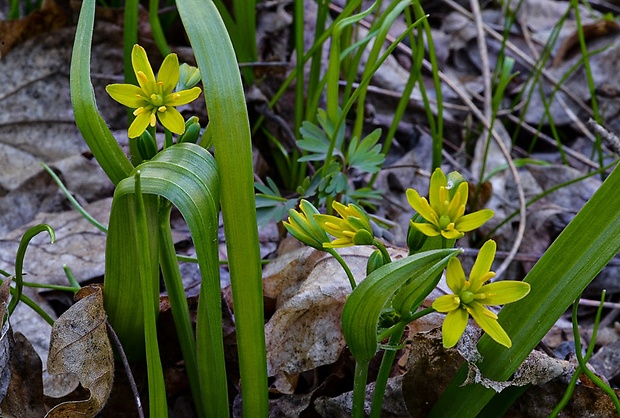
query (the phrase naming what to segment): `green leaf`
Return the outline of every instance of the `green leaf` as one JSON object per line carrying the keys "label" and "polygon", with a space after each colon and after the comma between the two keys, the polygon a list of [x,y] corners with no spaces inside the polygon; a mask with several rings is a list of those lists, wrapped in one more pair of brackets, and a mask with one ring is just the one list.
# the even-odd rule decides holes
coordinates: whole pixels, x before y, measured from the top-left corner
{"label": "green leaf", "polygon": [[[199,145],[184,143],[167,148],[152,159],[139,165],[136,169],[141,171],[142,192],[150,196],[145,196],[151,252],[154,257],[154,271],[157,272],[159,224],[158,219],[158,196],[164,197],[177,207],[183,216],[192,235],[203,281],[201,287],[197,323],[198,335],[197,348],[201,396],[210,413],[219,416],[228,415],[228,406],[222,336],[220,288],[218,254],[218,224],[219,178],[216,164],[212,156]],[[139,297],[140,287],[137,279],[141,256],[136,246],[137,238],[132,227],[134,179],[129,177],[118,184],[112,206],[106,250],[106,274],[104,284],[106,310],[113,326],[134,357],[141,351],[144,343],[143,336],[142,304]],[[152,306],[146,309],[158,309],[159,298],[157,294]],[[154,274],[155,287],[159,285],[159,274]]]}
{"label": "green leaf", "polygon": [[[620,170],[617,166],[607,179],[535,265],[523,280],[531,284],[531,293],[522,300],[506,306],[499,314],[499,321],[512,340],[512,347],[508,349],[498,345],[485,335],[478,344],[478,350],[485,360],[478,365],[483,374],[492,380],[506,381],[564,312],[601,270],[620,250]],[[439,417],[447,416],[474,417],[493,397],[496,392],[478,385],[459,387],[466,372],[463,368],[438,401],[432,412],[432,416]]]}
{"label": "green leaf", "polygon": [[72,104],[77,125],[93,155],[111,181],[116,184],[129,175],[133,167],[118,144],[98,111],[93,88],[90,78],[90,59],[95,10],[95,0],[87,0],[83,2],[77,27],[71,63],[70,78],[70,88]]}
{"label": "green leaf", "polygon": [[[177,0],[177,7],[191,44],[202,76],[209,119],[208,132],[213,141],[221,182],[221,204],[228,255],[236,322],[240,373],[243,390],[243,406],[244,416],[268,416],[267,374],[262,287],[262,272],[257,227],[252,158],[252,145],[244,92],[234,51],[225,27],[215,6],[211,0]],[[198,334],[198,352],[204,349]]]}
{"label": "green leaf", "polygon": [[347,300],[342,313],[342,324],[344,336],[350,350],[357,362],[366,363],[374,356],[377,350],[377,327],[382,309],[398,289],[410,279],[412,283],[422,286],[441,272],[447,264],[450,258],[454,257],[461,250],[455,249],[443,249],[424,252],[409,256],[385,265],[372,272],[356,287]]}
{"label": "green leaf", "polygon": [[296,206],[298,201],[297,199],[287,199],[282,196],[277,186],[271,178],[267,178],[267,185],[255,183],[255,188],[263,193],[257,193],[256,198],[257,221],[259,225],[264,225],[271,221],[279,222],[286,218],[288,214],[288,211]]}
{"label": "green leaf", "polygon": [[350,167],[364,172],[373,174],[380,170],[385,160],[385,157],[381,151],[381,145],[377,143],[381,135],[381,129],[376,129],[360,142],[356,136],[351,141],[347,153],[346,162]]}

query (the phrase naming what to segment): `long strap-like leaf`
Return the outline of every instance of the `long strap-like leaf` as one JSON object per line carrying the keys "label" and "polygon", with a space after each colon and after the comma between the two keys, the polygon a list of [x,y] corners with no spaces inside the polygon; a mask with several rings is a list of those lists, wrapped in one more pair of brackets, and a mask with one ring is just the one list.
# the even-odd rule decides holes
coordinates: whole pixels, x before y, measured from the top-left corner
{"label": "long strap-like leaf", "polygon": [[93,155],[111,181],[116,184],[129,175],[133,167],[125,155],[97,110],[93,87],[90,79],[91,49],[95,10],[95,0],[85,0],[82,5],[76,32],[70,72],[71,98],[77,125]]}
{"label": "long strap-like leaf", "polygon": [[207,108],[209,115],[209,130],[214,142],[215,156],[219,166],[221,185],[221,202],[228,255],[234,305],[243,401],[244,416],[262,417],[268,415],[267,381],[261,270],[256,217],[250,131],[241,78],[231,43],[217,9],[211,0],[177,0],[177,6],[188,35],[202,75]]}

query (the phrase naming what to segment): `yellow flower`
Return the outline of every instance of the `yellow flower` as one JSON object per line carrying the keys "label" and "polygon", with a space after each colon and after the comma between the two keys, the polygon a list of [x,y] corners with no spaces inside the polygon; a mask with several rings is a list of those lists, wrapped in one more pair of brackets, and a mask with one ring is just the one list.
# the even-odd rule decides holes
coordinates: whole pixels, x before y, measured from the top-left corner
{"label": "yellow flower", "polygon": [[330,242],[326,233],[317,222],[313,216],[320,213],[311,203],[302,198],[300,205],[301,213],[293,209],[289,209],[289,215],[288,222],[282,222],[291,235],[303,243],[319,250],[323,250],[323,244]]}
{"label": "yellow flower", "polygon": [[332,207],[337,211],[341,218],[335,216],[320,214],[314,215],[314,218],[322,228],[324,230],[336,238],[330,243],[323,244],[323,248],[340,248],[355,245],[374,245],[374,237],[369,219],[364,210],[354,204],[350,204],[346,206],[334,200]]}
{"label": "yellow flower", "polygon": [[429,200],[420,196],[418,192],[412,189],[406,191],[407,200],[414,210],[429,223],[423,223],[411,222],[411,225],[429,237],[441,235],[447,239],[456,239],[462,237],[464,233],[477,228],[493,216],[493,211],[489,209],[484,209],[464,216],[468,195],[468,183],[464,181],[458,185],[456,191],[450,190],[453,186],[448,181],[441,169],[437,168],[431,177],[429,192]]}
{"label": "yellow flower", "polygon": [[186,104],[196,99],[201,91],[199,87],[174,92],[180,77],[178,58],[176,54],[170,54],[164,59],[156,79],[150,63],[144,49],[138,45],[134,45],[131,56],[134,70],[139,86],[128,84],[112,84],[107,86],[106,90],[113,99],[126,106],[136,110],[132,113],[136,116],[128,131],[129,138],[135,138],[141,135],[149,125],[155,127],[157,118],[168,131],[178,134],[183,134],[185,130],[185,123],[183,117],[174,107]]}
{"label": "yellow flower", "polygon": [[497,320],[497,315],[484,306],[507,304],[521,299],[529,293],[530,287],[529,283],[514,281],[505,281],[483,284],[496,275],[490,269],[495,255],[496,245],[493,240],[489,240],[482,247],[467,280],[459,260],[454,258],[449,261],[446,271],[447,284],[455,294],[440,296],[433,302],[432,307],[439,312],[447,313],[442,328],[443,345],[447,348],[452,347],[458,342],[465,329],[470,315],[487,334],[497,342],[509,348],[512,344],[510,339]]}

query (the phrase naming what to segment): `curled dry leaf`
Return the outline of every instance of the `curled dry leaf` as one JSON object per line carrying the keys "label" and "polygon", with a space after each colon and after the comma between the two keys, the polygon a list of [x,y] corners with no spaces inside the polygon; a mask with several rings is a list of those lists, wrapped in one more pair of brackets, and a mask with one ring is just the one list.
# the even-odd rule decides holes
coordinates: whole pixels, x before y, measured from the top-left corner
{"label": "curled dry leaf", "polygon": [[48,370],[51,374],[72,373],[77,374],[83,387],[89,390],[91,395],[87,400],[61,403],[49,411],[46,417],[51,418],[94,417],[103,407],[108,398],[112,387],[114,364],[112,350],[106,330],[106,317],[103,305],[103,297],[101,288],[91,289],[92,293],[80,300],[62,315],[55,323],[52,331],[48,361]]}

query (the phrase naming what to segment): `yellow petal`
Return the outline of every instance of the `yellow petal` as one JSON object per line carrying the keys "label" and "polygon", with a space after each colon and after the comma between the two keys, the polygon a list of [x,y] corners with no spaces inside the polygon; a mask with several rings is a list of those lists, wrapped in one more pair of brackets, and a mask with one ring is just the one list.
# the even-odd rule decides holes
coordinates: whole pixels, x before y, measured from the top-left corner
{"label": "yellow petal", "polygon": [[457,219],[463,215],[465,207],[468,197],[468,183],[463,181],[459,186],[447,209],[448,215],[452,220]]}
{"label": "yellow petal", "polygon": [[191,102],[200,96],[201,90],[199,87],[193,87],[192,89],[184,90],[177,92],[169,94],[165,97],[165,104],[168,106],[180,106]]}
{"label": "yellow petal", "polygon": [[466,328],[469,315],[464,309],[455,309],[447,314],[442,327],[442,333],[443,345],[446,349],[455,346]]}
{"label": "yellow petal", "polygon": [[445,175],[440,168],[436,168],[432,175],[430,180],[429,191],[429,197],[430,205],[436,212],[440,211],[443,203],[440,197],[440,188],[447,186],[447,180]]}
{"label": "yellow petal", "polygon": [[496,243],[492,240],[487,240],[480,250],[469,276],[470,286],[470,291],[476,293],[482,286],[484,284],[483,277],[486,273],[490,271],[495,256],[496,248]]}
{"label": "yellow petal", "polygon": [[106,85],[106,90],[113,99],[121,104],[130,108],[137,108],[148,105],[149,103],[142,95],[142,90],[138,86],[127,84],[112,84],[107,86]]}
{"label": "yellow petal", "polygon": [[462,266],[460,262],[457,258],[453,258],[449,260],[446,270],[446,282],[449,288],[456,294],[460,294],[464,288],[466,283],[465,275]]}
{"label": "yellow petal", "polygon": [[456,228],[460,231],[466,232],[471,231],[479,227],[489,220],[493,216],[494,212],[490,209],[484,209],[461,217],[456,220]]}
{"label": "yellow petal", "polygon": [[425,235],[430,237],[437,236],[440,234],[440,233],[434,225],[427,223],[416,223],[410,222],[411,226],[416,228]]}
{"label": "yellow petal", "polygon": [[514,302],[523,298],[530,292],[530,286],[528,283],[515,281],[502,281],[489,284],[481,287],[478,293],[483,293],[486,297],[478,301],[485,305],[501,305]]}
{"label": "yellow petal", "polygon": [[132,123],[129,128],[128,133],[129,138],[135,138],[141,135],[146,129],[149,124],[151,112],[142,112],[136,117]]}
{"label": "yellow petal", "polygon": [[442,236],[447,239],[456,239],[461,238],[464,234],[458,230],[456,229],[453,229],[449,230],[442,230],[441,233]]}
{"label": "yellow petal", "polygon": [[157,83],[163,83],[163,94],[167,94],[173,91],[176,86],[178,82],[180,77],[180,73],[178,59],[177,54],[171,53],[166,56],[161,66],[157,76]]}
{"label": "yellow petal", "polygon": [[512,344],[510,338],[498,322],[495,315],[480,304],[476,302],[472,302],[469,306],[468,310],[478,325],[494,340],[505,347],[510,348]]}
{"label": "yellow petal", "polygon": [[444,295],[439,297],[433,302],[432,307],[434,309],[438,312],[446,313],[459,308],[460,300],[457,295]]}
{"label": "yellow petal", "polygon": [[412,208],[425,219],[429,222],[434,224],[438,224],[438,216],[436,212],[430,205],[426,199],[421,197],[417,191],[413,189],[407,189],[406,194],[407,199]]}
{"label": "yellow petal", "polygon": [[[145,50],[141,46],[136,44],[133,48],[131,56],[132,64],[135,73],[141,88],[146,92],[150,93],[154,93],[155,91],[156,80]],[[137,73],[142,72],[146,77],[144,81]]]}
{"label": "yellow petal", "polygon": [[172,106],[166,108],[165,112],[157,112],[158,117],[163,126],[172,132],[178,134],[184,133],[185,129],[185,125],[184,120],[180,113]]}

